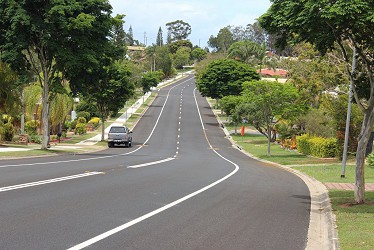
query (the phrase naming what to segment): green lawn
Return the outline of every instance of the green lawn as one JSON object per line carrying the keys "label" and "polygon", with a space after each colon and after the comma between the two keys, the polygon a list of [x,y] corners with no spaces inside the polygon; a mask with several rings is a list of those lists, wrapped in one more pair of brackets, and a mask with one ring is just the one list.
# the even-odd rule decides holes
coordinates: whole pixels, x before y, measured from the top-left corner
{"label": "green lawn", "polygon": [[374,192],[366,192],[366,200],[367,204],[361,205],[352,205],[353,191],[330,191],[329,196],[331,200],[334,213],[336,215],[339,237],[339,242],[341,250],[357,250],[355,249],[365,250],[374,249]]}

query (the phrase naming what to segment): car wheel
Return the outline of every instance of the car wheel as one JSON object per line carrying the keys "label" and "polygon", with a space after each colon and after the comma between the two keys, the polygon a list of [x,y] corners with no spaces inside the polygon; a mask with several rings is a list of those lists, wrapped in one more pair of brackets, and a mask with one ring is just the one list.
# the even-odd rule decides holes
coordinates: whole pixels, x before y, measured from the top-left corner
{"label": "car wheel", "polygon": [[111,148],[113,147],[113,143],[108,143],[108,147]]}

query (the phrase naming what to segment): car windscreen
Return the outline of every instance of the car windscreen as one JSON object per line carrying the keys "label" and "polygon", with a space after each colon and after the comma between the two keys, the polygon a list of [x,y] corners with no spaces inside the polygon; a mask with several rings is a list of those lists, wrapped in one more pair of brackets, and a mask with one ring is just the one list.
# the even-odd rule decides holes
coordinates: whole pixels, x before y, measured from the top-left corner
{"label": "car windscreen", "polygon": [[110,133],[126,133],[126,128],[124,127],[113,127],[110,129]]}

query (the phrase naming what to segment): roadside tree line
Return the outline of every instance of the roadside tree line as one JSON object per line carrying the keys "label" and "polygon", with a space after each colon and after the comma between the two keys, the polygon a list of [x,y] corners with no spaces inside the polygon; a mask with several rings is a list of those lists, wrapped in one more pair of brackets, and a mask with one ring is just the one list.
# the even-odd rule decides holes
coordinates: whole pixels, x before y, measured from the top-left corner
{"label": "roadside tree line", "polygon": [[[244,118],[260,132],[267,136],[269,143],[277,139],[274,135],[281,139],[295,138],[308,133],[309,137],[300,137],[305,152],[317,145],[319,153],[321,147],[330,156],[342,157],[350,82],[354,99],[350,124],[349,145],[349,152],[356,157],[355,199],[357,203],[364,203],[365,185],[364,176],[365,158],[369,152],[367,148],[374,124],[373,49],[373,22],[372,18],[374,7],[372,2],[364,0],[349,4],[345,1],[336,1],[326,6],[325,1],[307,1],[307,4],[291,0],[289,1],[274,1],[271,7],[259,20],[260,25],[271,37],[271,46],[267,42],[254,46],[250,44],[255,41],[235,41],[231,27],[223,28],[216,37],[211,37],[210,43],[216,47],[220,55],[210,56],[210,60],[203,61],[197,67],[197,86],[203,95],[217,100],[223,110],[230,116],[233,123],[240,124]],[[247,49],[264,47],[268,50],[272,47],[272,52],[280,52],[275,65],[288,71],[288,83],[259,81],[259,76],[252,75],[250,80],[244,72],[259,72],[261,60],[252,61],[262,53],[255,53],[256,49]],[[231,50],[235,49],[235,56],[230,58]],[[279,57],[281,54],[290,56],[286,58]],[[357,65],[352,65],[354,60]]]}

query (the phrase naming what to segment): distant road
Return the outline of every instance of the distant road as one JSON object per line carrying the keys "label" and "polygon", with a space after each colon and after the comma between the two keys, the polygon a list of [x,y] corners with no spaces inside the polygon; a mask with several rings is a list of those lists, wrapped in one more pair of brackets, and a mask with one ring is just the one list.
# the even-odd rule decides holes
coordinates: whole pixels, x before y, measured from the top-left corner
{"label": "distant road", "polygon": [[118,147],[90,154],[0,161],[0,249],[116,249],[216,249],[305,249],[309,222],[310,198],[308,189],[301,179],[286,171],[251,159],[233,147],[227,140],[207,102],[195,89],[194,79],[192,75],[160,90],[158,96],[133,131],[133,148]]}

